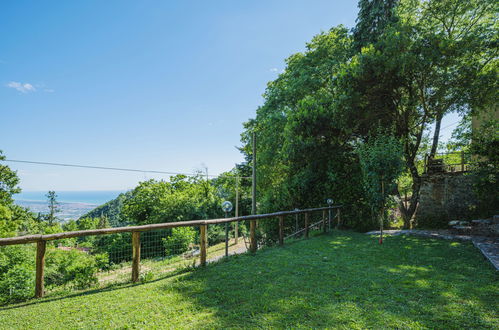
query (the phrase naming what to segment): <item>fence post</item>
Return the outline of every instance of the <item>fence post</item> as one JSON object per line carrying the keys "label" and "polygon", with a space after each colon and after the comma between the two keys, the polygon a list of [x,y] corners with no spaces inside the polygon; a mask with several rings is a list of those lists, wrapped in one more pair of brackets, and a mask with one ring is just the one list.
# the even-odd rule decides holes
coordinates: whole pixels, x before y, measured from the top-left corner
{"label": "fence post", "polygon": [[[298,232],[299,228],[298,217],[300,216],[297,214],[295,214],[295,232]],[[299,209],[295,209],[296,212]]]}
{"label": "fence post", "polygon": [[461,171],[464,172],[465,170],[465,162],[464,151],[461,151]]}
{"label": "fence post", "polygon": [[140,257],[141,253],[140,242],[140,232],[133,231],[132,234],[132,282],[138,282],[139,278],[140,270]]}
{"label": "fence post", "polygon": [[284,216],[279,216],[279,245],[281,245],[281,247],[284,243]]}
{"label": "fence post", "polygon": [[229,243],[229,224],[227,221],[225,224],[225,257],[228,257]]}
{"label": "fence post", "polygon": [[332,217],[331,213],[332,215],[332,211],[330,207],[328,210],[328,231],[331,232],[331,227]]}
{"label": "fence post", "polygon": [[207,251],[207,225],[200,225],[200,262],[201,266],[205,266],[206,265]]}
{"label": "fence post", "polygon": [[37,242],[36,266],[36,270],[35,293],[35,297],[40,298],[44,296],[44,271],[45,257],[46,245],[46,241],[42,240]]}
{"label": "fence post", "polygon": [[309,213],[307,213],[309,212],[305,213],[305,224],[304,237],[307,238],[309,237]]}
{"label": "fence post", "polygon": [[326,223],[326,218],[327,220],[326,214],[326,210],[323,210],[323,222],[322,224],[323,228],[323,232],[325,233],[327,232]]}
{"label": "fence post", "polygon": [[256,234],[256,220],[250,220],[250,251],[253,253],[255,253],[257,249]]}

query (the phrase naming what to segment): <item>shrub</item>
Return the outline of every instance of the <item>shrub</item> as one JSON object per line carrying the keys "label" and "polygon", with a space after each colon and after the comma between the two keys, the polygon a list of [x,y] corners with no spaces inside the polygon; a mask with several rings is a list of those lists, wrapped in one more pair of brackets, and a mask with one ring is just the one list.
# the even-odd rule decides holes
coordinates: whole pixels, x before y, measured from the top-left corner
{"label": "shrub", "polygon": [[5,303],[9,303],[28,299],[34,295],[35,272],[32,268],[25,264],[16,264],[0,277],[0,302]]}
{"label": "shrub", "polygon": [[499,148],[499,136],[497,133],[497,127],[499,127],[499,120],[489,120],[482,124],[481,129],[475,133],[471,145],[471,152],[476,156],[475,163],[472,167],[474,191],[478,199],[476,210],[477,215],[483,217],[488,217],[499,213],[499,195],[497,192],[497,188],[499,181],[499,154],[497,151]]}
{"label": "shrub", "polygon": [[211,244],[215,244],[221,242],[225,240],[225,226],[224,224],[222,225],[212,225],[208,226],[208,230],[207,234],[208,238],[208,243]]}
{"label": "shrub", "polygon": [[132,242],[130,233],[117,233],[119,234],[104,235],[97,237],[94,245],[96,253],[106,253],[109,257],[109,264],[118,264],[132,259]]}
{"label": "shrub", "polygon": [[377,136],[370,137],[367,142],[359,146],[357,150],[362,171],[365,190],[367,199],[372,209],[373,219],[380,216],[383,222],[386,222],[386,217],[382,210],[389,204],[390,200],[389,196],[391,191],[395,187],[397,178],[402,174],[404,168],[403,155],[403,149],[401,143],[393,136],[379,133]]}
{"label": "shrub", "polygon": [[0,248],[0,302],[7,303],[24,300],[33,296],[34,292],[34,278],[35,274],[34,263],[35,255],[33,247],[29,245],[20,245],[16,246],[8,246]]}
{"label": "shrub", "polygon": [[183,253],[188,251],[190,244],[194,242],[196,232],[190,227],[179,227],[177,228],[173,228],[170,236],[162,239],[164,246],[166,250],[166,254],[170,256]]}
{"label": "shrub", "polygon": [[65,285],[69,284],[78,289],[81,289],[89,287],[97,283],[97,279],[96,274],[99,268],[98,261],[98,257],[86,253],[78,250],[73,250],[67,251],[56,249],[47,250],[46,265],[46,272],[45,279],[47,285]]}

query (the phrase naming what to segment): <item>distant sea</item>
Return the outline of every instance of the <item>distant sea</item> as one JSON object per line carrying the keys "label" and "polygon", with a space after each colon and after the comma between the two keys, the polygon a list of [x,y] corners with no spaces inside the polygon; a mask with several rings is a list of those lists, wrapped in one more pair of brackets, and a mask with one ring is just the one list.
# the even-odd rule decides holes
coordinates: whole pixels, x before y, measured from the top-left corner
{"label": "distant sea", "polygon": [[[99,205],[103,204],[117,197],[121,193],[126,191],[56,191],[58,201],[66,203],[81,203]],[[24,191],[14,196],[16,201],[18,200],[29,201],[47,201],[46,195],[48,191]]]}
{"label": "distant sea", "polygon": [[[81,216],[99,206],[115,198],[121,193],[126,191],[56,191],[57,197],[59,204],[60,211],[56,216],[63,220],[77,219]],[[46,195],[48,191],[25,191],[21,193],[14,195],[14,197],[16,204],[29,208],[32,212],[44,214],[48,212],[48,205]]]}

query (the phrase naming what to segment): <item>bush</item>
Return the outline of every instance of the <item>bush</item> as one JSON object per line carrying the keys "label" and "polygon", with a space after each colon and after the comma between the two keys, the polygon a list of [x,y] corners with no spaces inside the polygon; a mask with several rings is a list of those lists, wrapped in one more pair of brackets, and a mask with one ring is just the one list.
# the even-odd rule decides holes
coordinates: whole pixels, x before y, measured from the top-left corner
{"label": "bush", "polygon": [[499,153],[496,151],[499,150],[499,136],[497,133],[497,127],[499,127],[499,122],[496,118],[483,122],[479,130],[474,133],[471,146],[471,151],[475,156],[475,163],[472,168],[474,191],[478,199],[475,212],[479,217],[489,217],[495,215],[499,210],[499,195],[497,191],[499,180]]}
{"label": "bush", "polygon": [[116,234],[97,236],[94,247],[97,253],[106,253],[109,257],[109,264],[119,264],[123,262],[132,260],[132,241],[130,233],[120,233]]}
{"label": "bush", "polygon": [[19,245],[17,246],[8,246],[0,248],[0,302],[7,303],[19,301],[27,299],[34,295],[34,284],[35,268],[34,264],[35,256],[35,251],[31,245]]}
{"label": "bush", "polygon": [[176,228],[173,228],[170,236],[162,239],[164,246],[166,250],[166,254],[170,256],[180,254],[188,251],[189,247],[194,241],[196,232],[190,227],[180,227]]}
{"label": "bush", "polygon": [[99,269],[99,265],[102,261],[103,256],[94,256],[78,250],[72,250],[68,251],[56,249],[47,250],[45,280],[46,285],[52,285],[56,286],[61,285],[71,285],[78,289],[81,289],[89,287],[97,283],[97,279],[96,274]]}
{"label": "bush", "polygon": [[212,225],[208,226],[208,230],[207,234],[208,238],[208,242],[210,245],[225,241],[225,224],[221,225]]}
{"label": "bush", "polygon": [[23,264],[15,265],[0,277],[0,302],[5,303],[9,303],[28,299],[34,295],[35,271],[27,265]]}

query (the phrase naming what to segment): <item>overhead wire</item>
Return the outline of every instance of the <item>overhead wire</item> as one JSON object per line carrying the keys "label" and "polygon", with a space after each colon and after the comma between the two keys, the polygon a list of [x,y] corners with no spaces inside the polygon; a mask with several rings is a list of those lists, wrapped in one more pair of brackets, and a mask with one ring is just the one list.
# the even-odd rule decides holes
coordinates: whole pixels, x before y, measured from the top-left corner
{"label": "overhead wire", "polygon": [[[196,176],[200,175],[215,178],[220,175],[208,175],[200,173],[175,172],[169,171],[149,170],[126,168],[112,167],[98,166],[94,165],[72,164],[64,163],[46,162],[25,160],[9,159],[0,160],[1,161],[8,162],[21,163],[41,165],[55,166],[68,167],[79,168],[94,169],[105,170],[122,171],[131,172],[150,173],[170,175],[177,175]],[[239,177],[242,178],[248,178],[246,177]]]}

